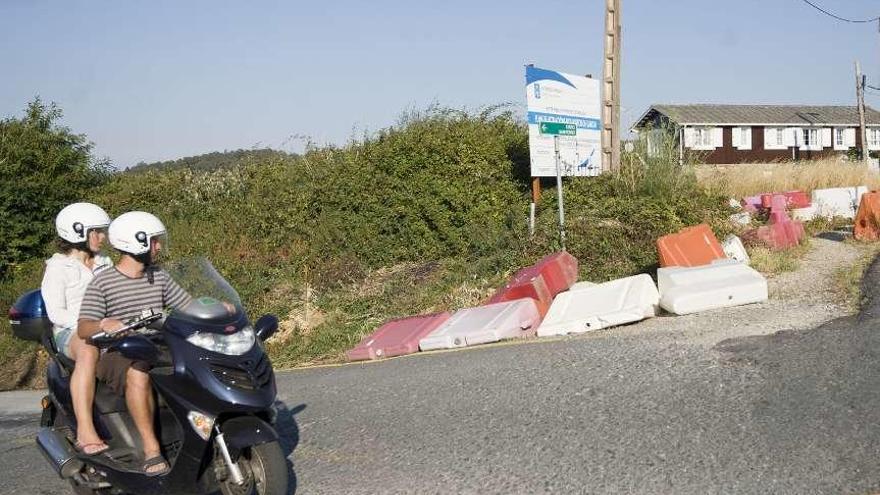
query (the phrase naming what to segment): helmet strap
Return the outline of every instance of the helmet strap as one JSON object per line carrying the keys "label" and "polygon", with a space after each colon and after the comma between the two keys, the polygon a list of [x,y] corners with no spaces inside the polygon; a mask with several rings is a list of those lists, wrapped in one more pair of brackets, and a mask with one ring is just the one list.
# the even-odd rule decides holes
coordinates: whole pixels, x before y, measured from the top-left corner
{"label": "helmet strap", "polygon": [[154,265],[154,261],[152,257],[150,251],[136,255],[131,255],[134,259],[144,265],[144,271],[147,276],[149,284],[154,284],[154,271],[158,269],[158,267]]}

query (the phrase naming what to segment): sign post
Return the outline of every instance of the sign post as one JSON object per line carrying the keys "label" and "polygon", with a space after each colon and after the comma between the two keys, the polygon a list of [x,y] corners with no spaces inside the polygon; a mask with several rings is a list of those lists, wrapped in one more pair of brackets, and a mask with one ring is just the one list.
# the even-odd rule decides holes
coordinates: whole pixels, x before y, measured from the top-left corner
{"label": "sign post", "polygon": [[534,235],[536,205],[540,197],[540,177],[556,177],[559,206],[559,235],[564,250],[566,241],[562,179],[563,176],[596,176],[603,172],[603,162],[601,142],[601,116],[600,82],[589,77],[563,73],[526,65],[527,120],[529,131],[529,143],[532,184],[532,201],[529,212],[529,234]]}
{"label": "sign post", "polygon": [[553,135],[556,176],[557,182],[557,191],[559,210],[559,233],[562,249],[565,250],[565,243],[566,239],[565,228],[564,204],[561,161],[559,147],[559,135],[572,136],[576,136],[577,130],[575,124],[559,123],[542,123],[540,126],[540,133],[544,135]]}
{"label": "sign post", "polygon": [[557,185],[559,212],[559,233],[561,246],[563,251],[566,251],[565,242],[566,238],[565,233],[564,205],[563,194],[563,188],[561,172],[558,142],[558,135],[554,135],[554,142],[556,161]]}

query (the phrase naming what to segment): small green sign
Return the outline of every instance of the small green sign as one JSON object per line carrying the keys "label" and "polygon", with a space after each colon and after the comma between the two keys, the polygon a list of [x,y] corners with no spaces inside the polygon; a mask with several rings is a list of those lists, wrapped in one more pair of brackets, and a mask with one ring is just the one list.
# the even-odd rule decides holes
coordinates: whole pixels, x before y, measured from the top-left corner
{"label": "small green sign", "polygon": [[539,124],[540,134],[552,135],[575,136],[577,131],[576,124],[563,123],[543,122]]}

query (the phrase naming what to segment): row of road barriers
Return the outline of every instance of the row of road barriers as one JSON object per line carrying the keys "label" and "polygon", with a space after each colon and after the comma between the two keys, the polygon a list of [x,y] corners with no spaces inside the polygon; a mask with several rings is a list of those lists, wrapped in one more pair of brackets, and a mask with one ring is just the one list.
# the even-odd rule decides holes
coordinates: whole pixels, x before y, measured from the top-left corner
{"label": "row of road barriers", "polygon": [[[378,359],[424,351],[464,347],[519,338],[558,336],[588,332],[636,322],[658,315],[662,310],[680,315],[767,300],[767,280],[742,260],[735,259],[740,253],[735,242],[726,240],[723,248],[707,225],[698,225],[660,239],[657,244],[662,266],[657,272],[659,287],[647,273],[601,283],[577,282],[578,260],[566,252],[554,253],[519,271],[483,305],[459,310],[390,320],[366,337],[346,354],[349,360]],[[739,242],[741,253],[747,255]],[[724,253],[729,250],[733,258]]]}

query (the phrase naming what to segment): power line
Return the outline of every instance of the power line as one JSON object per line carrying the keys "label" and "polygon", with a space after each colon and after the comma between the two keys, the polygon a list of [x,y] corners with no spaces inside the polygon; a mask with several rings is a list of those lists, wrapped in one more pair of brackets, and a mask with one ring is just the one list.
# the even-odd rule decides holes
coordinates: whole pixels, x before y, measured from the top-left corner
{"label": "power line", "polygon": [[817,10],[833,18],[844,22],[853,23],[870,23],[880,21],[880,16],[869,19],[851,19],[840,16],[829,11],[817,5],[809,0],[801,0],[805,3]]}

